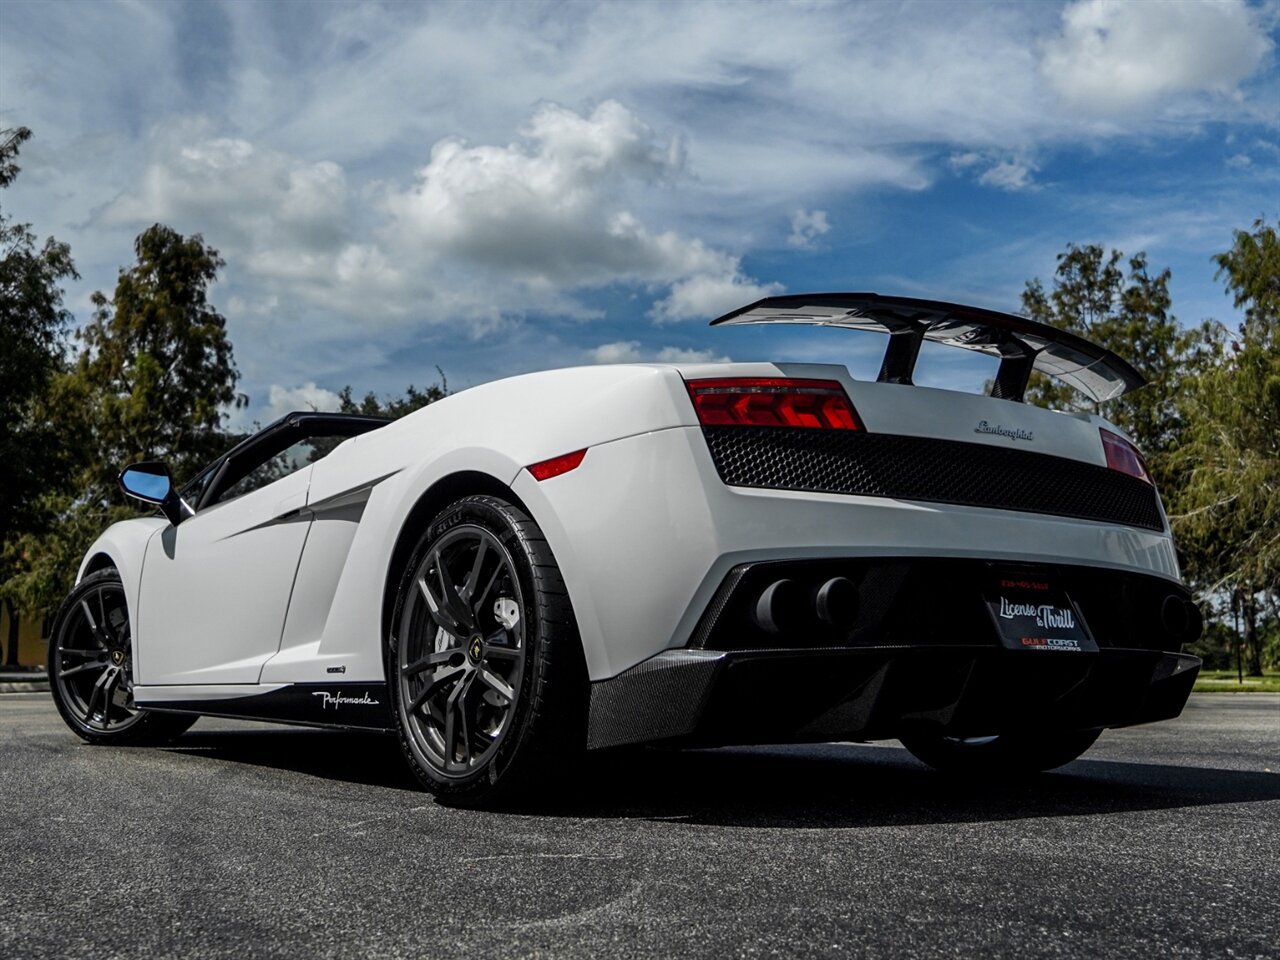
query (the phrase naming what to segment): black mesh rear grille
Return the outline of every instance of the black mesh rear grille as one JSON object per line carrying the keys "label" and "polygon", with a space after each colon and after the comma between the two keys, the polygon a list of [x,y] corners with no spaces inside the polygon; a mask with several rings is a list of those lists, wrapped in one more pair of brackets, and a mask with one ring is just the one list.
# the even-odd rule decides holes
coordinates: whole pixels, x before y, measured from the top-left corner
{"label": "black mesh rear grille", "polygon": [[726,485],[885,497],[949,503],[1071,517],[1163,530],[1164,526],[1154,488],[1142,481],[1106,468],[1038,453],[947,440],[839,430],[710,426],[703,429],[719,474]]}

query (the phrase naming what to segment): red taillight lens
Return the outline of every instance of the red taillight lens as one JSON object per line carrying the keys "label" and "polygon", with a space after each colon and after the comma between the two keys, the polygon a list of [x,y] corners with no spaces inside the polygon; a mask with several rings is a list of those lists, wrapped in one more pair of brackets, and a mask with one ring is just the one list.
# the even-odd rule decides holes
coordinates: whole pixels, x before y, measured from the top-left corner
{"label": "red taillight lens", "polygon": [[1153,482],[1142,455],[1134,445],[1120,436],[1104,428],[1099,428],[1108,468],[1133,476],[1151,484]]}
{"label": "red taillight lens", "polygon": [[578,451],[562,455],[528,466],[527,469],[536,480],[543,481],[563,474],[577,468],[582,462],[587,451],[583,449]]}
{"label": "red taillight lens", "polygon": [[687,381],[687,386],[700,422],[708,426],[728,425],[853,430],[863,429],[843,386],[838,381],[782,378],[735,378]]}

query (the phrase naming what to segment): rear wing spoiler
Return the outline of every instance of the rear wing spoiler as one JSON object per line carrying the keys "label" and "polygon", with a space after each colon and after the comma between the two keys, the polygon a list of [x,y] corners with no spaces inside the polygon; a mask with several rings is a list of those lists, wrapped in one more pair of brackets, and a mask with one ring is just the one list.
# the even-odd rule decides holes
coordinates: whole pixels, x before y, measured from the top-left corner
{"label": "rear wing spoiler", "polygon": [[862,293],[817,293],[768,297],[713,320],[711,325],[778,323],[808,324],[887,333],[889,341],[877,380],[910,385],[922,341],[927,340],[980,352],[1001,358],[991,396],[1021,402],[1033,369],[1062,381],[1099,403],[1143,386],[1146,379],[1131,365],[1113,353],[1072,333],[1016,315],[937,301]]}

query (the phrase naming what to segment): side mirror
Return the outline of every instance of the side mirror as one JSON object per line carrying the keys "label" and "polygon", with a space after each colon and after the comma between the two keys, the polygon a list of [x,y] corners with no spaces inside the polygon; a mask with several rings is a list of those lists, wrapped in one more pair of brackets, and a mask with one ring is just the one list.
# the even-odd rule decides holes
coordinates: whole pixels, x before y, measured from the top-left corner
{"label": "side mirror", "polygon": [[176,526],[194,513],[175,489],[171,474],[166,464],[154,460],[128,465],[119,475],[118,482],[124,493],[143,502],[157,505],[172,525]]}

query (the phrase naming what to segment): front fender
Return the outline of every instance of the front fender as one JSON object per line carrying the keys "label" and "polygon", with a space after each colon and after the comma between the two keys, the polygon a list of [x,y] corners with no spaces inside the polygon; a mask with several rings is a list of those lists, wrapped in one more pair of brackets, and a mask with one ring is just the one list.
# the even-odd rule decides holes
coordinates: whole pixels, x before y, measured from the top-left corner
{"label": "front fender", "polygon": [[117,522],[111,526],[98,537],[87,551],[78,569],[75,583],[80,583],[91,568],[96,569],[105,558],[119,573],[124,587],[129,618],[131,635],[137,636],[137,613],[141,580],[146,547],[151,537],[169,525],[166,520],[154,516]]}

